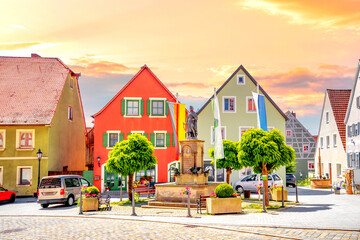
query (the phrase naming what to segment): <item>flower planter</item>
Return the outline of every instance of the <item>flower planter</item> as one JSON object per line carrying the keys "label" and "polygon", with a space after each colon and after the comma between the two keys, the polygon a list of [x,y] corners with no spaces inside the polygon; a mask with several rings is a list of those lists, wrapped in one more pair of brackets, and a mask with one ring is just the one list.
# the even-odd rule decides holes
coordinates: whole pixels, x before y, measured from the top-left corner
{"label": "flower planter", "polygon": [[242,202],[240,197],[234,197],[232,198],[207,198],[206,201],[206,205],[207,213],[214,215],[215,214],[237,213],[239,213],[243,212],[242,211],[241,204]]}
{"label": "flower planter", "polygon": [[[282,190],[280,189],[273,189],[275,190],[271,190],[271,194],[272,200],[277,201],[282,201]],[[284,187],[284,201],[288,201],[287,200],[288,193],[286,189]]]}
{"label": "flower planter", "polygon": [[340,189],[335,189],[334,192],[335,194],[340,195]]}
{"label": "flower planter", "polygon": [[251,190],[244,190],[244,199],[250,199],[251,192],[249,191]]}
{"label": "flower planter", "polygon": [[96,197],[92,197],[90,198],[83,198],[82,201],[82,211],[86,212],[87,211],[97,211],[99,207],[98,200],[98,198]]}
{"label": "flower planter", "polygon": [[310,188],[314,189],[315,188],[332,188],[330,179],[311,179],[311,183]]}

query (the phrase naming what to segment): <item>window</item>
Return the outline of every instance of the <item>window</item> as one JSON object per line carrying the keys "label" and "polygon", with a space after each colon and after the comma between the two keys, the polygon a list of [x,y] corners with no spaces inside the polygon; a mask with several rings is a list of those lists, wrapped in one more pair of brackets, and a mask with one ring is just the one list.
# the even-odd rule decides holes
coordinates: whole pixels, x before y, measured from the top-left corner
{"label": "window", "polygon": [[119,133],[109,133],[109,147],[111,147],[115,146],[118,141],[119,143]]}
{"label": "window", "polygon": [[322,150],[323,148],[323,137],[320,137],[320,146]]}
{"label": "window", "polygon": [[328,149],[330,146],[330,136],[326,136],[326,145]]}
{"label": "window", "polygon": [[64,180],[66,188],[67,187],[80,187],[80,184],[78,179],[76,178],[65,178]]}
{"label": "window", "polygon": [[314,161],[308,161],[308,170],[315,170],[314,163]]}
{"label": "window", "polygon": [[326,115],[326,122],[328,125],[329,121],[329,112],[327,110]]}
{"label": "window", "polygon": [[243,126],[239,127],[239,141],[240,141],[243,134],[250,129],[254,127],[251,126]]}
{"label": "window", "polygon": [[337,177],[341,177],[341,164],[337,163],[336,165],[336,169]]}
{"label": "window", "polygon": [[164,114],[164,109],[165,103],[164,105],[164,100],[152,100],[151,103],[152,110],[151,111],[152,115],[159,116],[163,116]]}
{"label": "window", "polygon": [[17,129],[16,132],[16,145],[17,149],[24,149],[31,150],[34,148],[35,144],[35,130],[29,129]]}
{"label": "window", "polygon": [[223,99],[223,112],[226,113],[235,113],[236,111],[236,97],[232,97],[224,96]]}
{"label": "window", "polygon": [[68,109],[68,120],[73,120],[73,110],[71,106],[69,106]]}
{"label": "window", "polygon": [[247,105],[246,112],[249,113],[255,113],[256,111],[256,107],[254,99],[251,97],[246,97]]}
{"label": "window", "polygon": [[[211,126],[211,144],[214,144],[215,142],[215,131],[213,126]],[[226,128],[225,126],[221,126],[221,129],[222,139],[226,139]]]}
{"label": "window", "polygon": [[145,170],[141,170],[140,172],[136,172],[135,175],[135,181],[139,181],[143,178],[148,179],[149,182],[155,182],[156,180],[156,171],[155,166],[151,166],[151,167]]}
{"label": "window", "polygon": [[165,147],[165,133],[155,133],[155,147]]}
{"label": "window", "polygon": [[0,130],[0,150],[4,149],[5,147],[5,130]]}
{"label": "window", "polygon": [[70,88],[73,88],[73,78],[70,78]]}
{"label": "window", "polygon": [[23,167],[24,166],[21,166],[17,167],[17,185],[25,185],[29,186],[31,185],[32,177],[32,168],[31,166],[27,166]]}
{"label": "window", "polygon": [[133,116],[138,116],[139,114],[139,100],[126,100],[126,115]]}
{"label": "window", "polygon": [[309,150],[309,145],[303,145],[303,152],[308,152]]}
{"label": "window", "polygon": [[356,105],[359,110],[360,108],[360,97],[359,95],[356,99]]}
{"label": "window", "polygon": [[239,74],[237,76],[237,84],[240,85],[245,85],[245,75]]}
{"label": "window", "polygon": [[337,147],[337,135],[335,134],[333,134],[333,146],[336,147]]}
{"label": "window", "polygon": [[348,137],[351,137],[352,135],[352,130],[351,132],[352,128],[349,124],[348,129]]}
{"label": "window", "polygon": [[290,130],[286,130],[286,135],[287,137],[291,137],[292,135],[292,131]]}
{"label": "window", "polygon": [[3,184],[3,167],[0,167],[0,186],[4,185]]}

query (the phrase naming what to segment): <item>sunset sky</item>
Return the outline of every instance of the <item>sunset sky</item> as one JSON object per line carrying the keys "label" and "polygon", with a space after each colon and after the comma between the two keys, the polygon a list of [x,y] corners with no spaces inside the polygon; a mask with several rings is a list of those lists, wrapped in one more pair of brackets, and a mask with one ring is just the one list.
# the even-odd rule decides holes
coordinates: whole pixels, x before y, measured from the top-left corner
{"label": "sunset sky", "polygon": [[284,112],[291,110],[295,112],[302,123],[313,134],[317,135],[325,89],[351,88],[360,55],[360,0],[341,0],[269,0],[215,1],[207,0],[185,1],[153,0],[111,1],[90,1],[0,0],[0,56],[29,56],[33,52],[45,57],[57,57],[77,72],[81,72],[80,84],[86,120],[89,126],[92,120],[90,116],[97,112],[120,90],[120,86],[137,72],[146,63],[165,85],[174,93],[179,93],[181,101],[199,108],[212,95],[214,87],[219,87],[241,63],[255,78]]}

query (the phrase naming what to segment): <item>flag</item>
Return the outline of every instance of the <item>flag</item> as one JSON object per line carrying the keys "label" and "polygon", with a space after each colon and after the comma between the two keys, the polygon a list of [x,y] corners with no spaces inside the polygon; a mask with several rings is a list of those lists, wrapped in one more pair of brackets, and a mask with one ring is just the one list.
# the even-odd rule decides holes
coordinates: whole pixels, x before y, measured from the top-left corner
{"label": "flag", "polygon": [[214,91],[214,97],[212,100],[212,105],[214,116],[214,133],[213,135],[215,136],[214,141],[215,144],[214,149],[214,156],[215,160],[218,159],[223,159],[224,157],[224,152],[223,145],[221,128],[220,115],[218,100],[216,95],[216,91]]}
{"label": "flag", "polygon": [[176,128],[176,126],[175,122],[176,122],[175,118],[174,103],[172,102],[170,102],[168,103],[170,112],[171,119],[173,130],[174,138],[173,136],[173,141],[175,141],[176,157],[175,159],[178,160],[179,158],[179,144]]}
{"label": "flag", "polygon": [[263,130],[265,131],[269,130],[267,128],[267,121],[265,104],[265,100],[264,95],[261,95],[257,93],[252,92],[254,101],[257,111],[257,116],[258,128]]}

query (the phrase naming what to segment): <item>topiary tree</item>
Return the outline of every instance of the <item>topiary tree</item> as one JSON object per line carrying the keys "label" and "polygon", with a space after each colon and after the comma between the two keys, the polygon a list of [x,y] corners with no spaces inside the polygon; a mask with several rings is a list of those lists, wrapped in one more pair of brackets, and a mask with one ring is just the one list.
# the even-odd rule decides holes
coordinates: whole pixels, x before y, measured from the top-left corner
{"label": "topiary tree", "polygon": [[217,197],[222,198],[224,198],[233,197],[234,191],[233,187],[230,185],[226,183],[222,183],[216,187],[214,191]]}
{"label": "topiary tree", "polygon": [[[233,142],[229,140],[223,140],[224,152],[224,154],[225,158],[216,160],[216,168],[220,169],[225,168],[226,170],[227,176],[226,180],[227,184],[229,184],[230,176],[232,172],[232,170],[239,170],[243,167],[242,163],[238,160],[237,155],[238,154],[237,147],[236,143]],[[214,158],[214,148],[210,148],[208,152],[210,157]],[[211,162],[214,163],[215,159]]]}
{"label": "topiary tree", "polygon": [[[252,167],[255,173],[258,173],[266,176],[273,171],[277,169],[281,166],[288,165],[295,160],[295,152],[293,148],[286,145],[284,136],[282,136],[280,131],[276,129],[272,130],[271,132],[267,132],[261,129],[250,129],[243,134],[241,141],[238,146],[238,159],[246,166]],[[263,183],[265,194],[265,205],[268,206],[269,204],[268,193],[268,181],[267,176],[265,181],[263,179]]]}
{"label": "topiary tree", "polygon": [[116,143],[112,151],[109,152],[109,156],[108,160],[106,164],[106,171],[113,172],[125,176],[129,176],[128,187],[128,195],[130,200],[132,200],[133,178],[135,173],[148,168],[155,165],[157,161],[154,155],[154,148],[152,144],[146,137],[140,134],[136,133],[130,135],[127,140]]}

